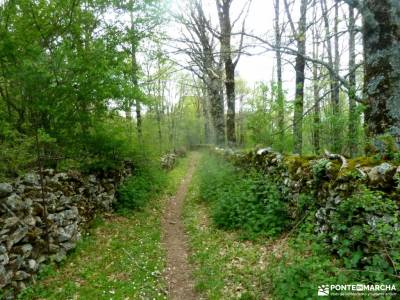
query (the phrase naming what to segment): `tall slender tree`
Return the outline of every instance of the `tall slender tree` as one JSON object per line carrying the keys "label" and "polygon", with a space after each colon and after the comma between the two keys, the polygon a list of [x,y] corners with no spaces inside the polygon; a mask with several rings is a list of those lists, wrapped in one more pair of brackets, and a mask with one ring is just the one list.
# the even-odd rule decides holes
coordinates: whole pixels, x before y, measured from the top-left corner
{"label": "tall slender tree", "polygon": [[306,23],[308,0],[301,0],[300,7],[300,16],[297,30],[292,19],[288,2],[284,0],[286,12],[297,44],[297,51],[295,64],[296,80],[295,92],[294,109],[293,125],[294,147],[293,151],[297,154],[302,154],[303,134],[303,123],[304,101],[305,66],[306,60],[305,58],[306,50]]}
{"label": "tall slender tree", "polygon": [[234,63],[232,57],[232,47],[231,43],[232,27],[230,17],[230,11],[233,0],[216,0],[217,9],[219,18],[220,28],[221,57],[224,64],[225,76],[225,85],[227,101],[227,116],[226,123],[228,144],[236,144],[235,125],[235,69],[237,62]]}
{"label": "tall slender tree", "polygon": [[349,85],[350,87],[348,92],[349,106],[348,132],[348,142],[349,156],[354,157],[357,153],[357,129],[358,117],[356,111],[356,98],[355,100],[356,92],[356,76],[355,69],[356,65],[355,40],[356,31],[355,24],[354,8],[349,5],[349,23],[348,27],[349,33],[349,61],[348,65],[349,71]]}
{"label": "tall slender tree", "polygon": [[281,143],[280,144],[279,150],[282,151],[285,150],[282,148],[284,139],[285,114],[285,101],[283,92],[282,73],[282,55],[281,50],[282,36],[280,20],[280,0],[274,0],[275,22],[274,21],[275,39],[275,48],[276,64],[277,86],[277,96],[278,118],[278,129]]}

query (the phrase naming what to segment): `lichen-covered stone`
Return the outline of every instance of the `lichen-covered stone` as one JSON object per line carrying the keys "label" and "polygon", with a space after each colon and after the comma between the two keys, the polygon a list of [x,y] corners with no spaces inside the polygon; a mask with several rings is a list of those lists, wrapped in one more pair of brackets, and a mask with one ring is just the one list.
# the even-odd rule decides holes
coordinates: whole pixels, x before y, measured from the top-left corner
{"label": "lichen-covered stone", "polygon": [[374,167],[369,171],[368,176],[371,184],[375,186],[379,186],[383,187],[389,185],[393,183],[393,177],[395,173],[396,169],[396,167],[386,162]]}
{"label": "lichen-covered stone", "polygon": [[0,198],[1,198],[5,197],[9,195],[13,192],[13,188],[11,184],[7,183],[0,183]]}
{"label": "lichen-covered stone", "polygon": [[44,170],[43,193],[39,174],[32,172],[20,177],[13,182],[0,184],[0,199],[3,204],[0,208],[0,287],[4,295],[9,295],[13,299],[14,291],[19,291],[24,288],[38,270],[40,265],[51,259],[58,262],[64,259],[67,252],[73,249],[80,236],[80,230],[99,211],[108,211],[112,209],[116,187],[123,179],[131,173],[131,164],[128,168],[112,174],[92,175],[84,175],[75,171],[57,173],[52,169]]}
{"label": "lichen-covered stone", "polygon": [[32,186],[40,184],[39,183],[39,178],[38,174],[34,173],[27,173],[23,178],[23,182],[28,185]]}

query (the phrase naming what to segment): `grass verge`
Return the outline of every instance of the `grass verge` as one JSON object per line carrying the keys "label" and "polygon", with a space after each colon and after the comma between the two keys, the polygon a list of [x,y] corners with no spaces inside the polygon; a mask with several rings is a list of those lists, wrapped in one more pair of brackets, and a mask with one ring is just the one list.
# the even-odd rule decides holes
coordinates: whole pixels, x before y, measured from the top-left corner
{"label": "grass verge", "polygon": [[64,263],[58,266],[52,265],[45,267],[41,272],[37,283],[24,291],[19,297],[19,299],[119,299],[167,299],[166,290],[166,283],[162,275],[165,267],[165,253],[160,243],[161,237],[161,218],[163,210],[165,197],[176,192],[178,186],[188,167],[190,157],[179,161],[177,167],[168,174],[168,184],[162,194],[151,201],[141,211],[135,211],[130,215],[109,214],[97,220],[91,230],[90,234],[84,237],[75,250],[69,255]]}
{"label": "grass verge", "polygon": [[229,232],[216,228],[209,218],[209,209],[204,203],[199,200],[199,178],[198,173],[194,177],[186,201],[184,209],[184,220],[189,239],[191,251],[190,261],[194,266],[193,275],[196,281],[196,289],[205,299],[264,299],[269,297],[262,280],[266,267],[267,257],[269,253],[269,249],[267,245],[254,242],[241,240],[238,233],[233,232]]}
{"label": "grass verge", "polygon": [[194,277],[196,281],[196,288],[204,299],[298,299],[313,299],[317,294],[318,284],[332,283],[336,270],[329,259],[323,253],[319,254],[320,249],[313,249],[315,245],[307,242],[298,244],[296,239],[279,237],[270,238],[262,237],[252,240],[244,240],[241,230],[233,230],[227,231],[218,227],[218,223],[211,219],[213,206],[203,199],[200,190],[202,186],[199,182],[203,175],[200,168],[193,179],[184,208],[184,220],[188,233],[191,251],[190,261],[194,266]]}

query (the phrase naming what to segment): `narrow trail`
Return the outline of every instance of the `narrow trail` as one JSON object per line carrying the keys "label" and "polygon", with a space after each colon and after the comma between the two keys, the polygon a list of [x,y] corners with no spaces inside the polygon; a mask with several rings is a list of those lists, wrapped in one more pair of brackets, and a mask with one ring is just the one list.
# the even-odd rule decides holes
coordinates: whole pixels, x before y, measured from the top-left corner
{"label": "narrow trail", "polygon": [[188,255],[187,238],[185,234],[184,226],[181,218],[184,200],[185,200],[188,189],[200,155],[196,153],[194,154],[186,175],[183,179],[177,191],[176,195],[170,198],[167,205],[162,222],[163,238],[163,244],[167,252],[167,262],[166,277],[168,285],[169,295],[170,299],[183,300],[197,299],[194,289],[194,282],[191,276],[191,270],[188,263]]}

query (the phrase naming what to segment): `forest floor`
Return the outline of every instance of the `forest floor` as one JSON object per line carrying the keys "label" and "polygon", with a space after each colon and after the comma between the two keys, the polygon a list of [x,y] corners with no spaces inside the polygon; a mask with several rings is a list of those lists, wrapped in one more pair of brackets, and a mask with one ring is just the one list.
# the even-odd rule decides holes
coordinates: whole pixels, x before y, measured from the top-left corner
{"label": "forest floor", "polygon": [[[204,200],[200,199],[200,181],[199,174],[195,173],[189,188],[187,197],[184,204],[183,213],[183,220],[187,235],[190,255],[189,260],[193,270],[193,278],[195,278],[195,289],[200,296],[199,299],[223,300],[228,299],[256,300],[272,299],[269,288],[270,284],[267,277],[270,263],[288,251],[286,239],[269,240],[263,239],[256,241],[243,240],[239,232],[220,229],[211,220],[212,208]],[[200,159],[199,165],[202,163]]]}
{"label": "forest floor", "polygon": [[[146,207],[129,215],[107,214],[100,218],[94,220],[89,232],[61,265],[51,265],[42,270],[36,283],[27,289],[20,295],[20,299],[49,299],[66,300],[72,299],[95,300],[170,299],[168,288],[173,289],[179,288],[179,293],[186,295],[194,295],[189,275],[181,276],[179,272],[188,271],[188,264],[180,265],[173,270],[172,264],[186,262],[177,254],[185,256],[185,250],[183,228],[179,220],[179,207],[185,197],[185,192],[190,179],[189,175],[193,173],[197,154],[189,154],[187,158],[181,159],[176,167],[168,173],[168,186],[162,194],[150,200]],[[164,246],[178,248],[179,253],[173,254],[170,249],[165,249]],[[175,233],[179,239],[175,242],[172,238]],[[167,265],[172,272],[165,272]],[[168,227],[163,230],[163,224]],[[165,273],[169,274],[168,281]],[[171,290],[172,296],[176,292]],[[180,299],[193,299],[184,297]]]}
{"label": "forest floor", "polygon": [[164,192],[150,201],[146,208],[128,215],[109,214],[95,220],[90,232],[60,266],[52,265],[42,271],[36,283],[22,293],[20,299],[97,299],[101,300],[158,299],[175,299],[180,300],[203,299],[269,299],[263,279],[270,253],[277,251],[264,243],[259,244],[241,240],[235,233],[217,229],[209,219],[210,211],[209,207],[199,200],[199,183],[196,169],[203,153],[191,153],[185,158],[180,160],[176,168],[168,173],[168,186]]}
{"label": "forest floor", "polygon": [[179,188],[175,196],[174,196],[169,199],[162,223],[163,231],[163,243],[167,253],[167,261],[166,276],[168,284],[169,295],[171,299],[175,299],[179,300],[183,299],[188,300],[197,299],[196,295],[194,291],[194,283],[191,275],[192,275],[188,261],[188,256],[187,238],[186,238],[184,225],[181,218],[184,201],[186,198],[189,185],[191,182],[199,157],[198,153],[195,153],[192,157],[188,171]]}

